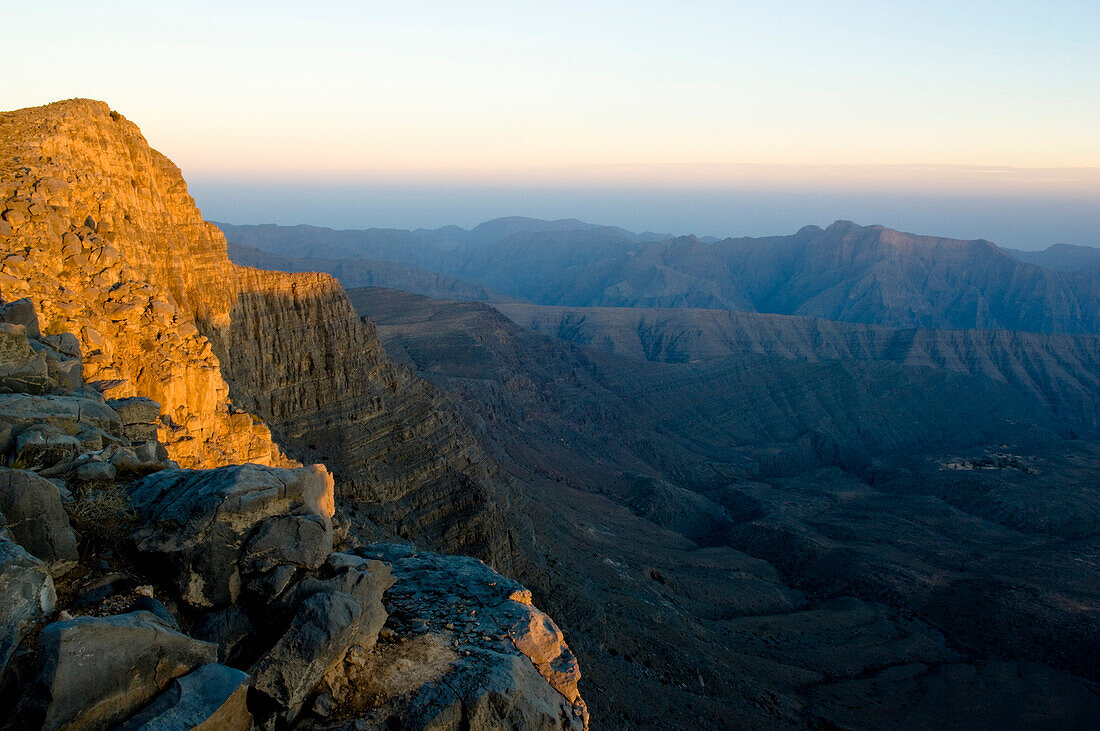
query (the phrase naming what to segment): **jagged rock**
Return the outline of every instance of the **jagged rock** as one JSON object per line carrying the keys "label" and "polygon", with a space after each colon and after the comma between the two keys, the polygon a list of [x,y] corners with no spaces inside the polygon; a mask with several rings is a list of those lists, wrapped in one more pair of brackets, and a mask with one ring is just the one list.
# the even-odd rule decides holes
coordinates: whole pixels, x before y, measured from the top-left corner
{"label": "jagged rock", "polygon": [[211,663],[173,681],[171,685],[147,707],[118,727],[118,731],[248,731],[252,726],[252,716],[248,710],[246,700],[249,676],[244,672],[216,663]]}
{"label": "jagged rock", "polygon": [[26,326],[20,324],[0,323],[0,389],[4,392],[29,393],[46,393],[50,388],[50,369],[44,354],[38,353],[27,336]]}
{"label": "jagged rock", "polygon": [[80,389],[83,384],[83,363],[79,356],[73,357],[62,353],[39,341],[31,341],[31,348],[45,361],[48,380],[46,385],[50,391],[58,391],[69,393]]}
{"label": "jagged rock", "polygon": [[15,540],[36,557],[49,564],[51,573],[61,575],[70,569],[79,558],[76,540],[72,530],[57,487],[47,480],[30,471],[0,468],[0,509],[6,517],[9,529]]}
{"label": "jagged rock", "polygon": [[15,301],[0,305],[0,323],[7,323],[24,326],[27,337],[36,339],[40,337],[38,318],[33,303],[30,298],[25,297]]}
{"label": "jagged rock", "polygon": [[589,714],[576,686],[580,676],[577,662],[552,619],[531,605],[531,594],[523,586],[496,573],[477,559],[418,551],[406,546],[376,543],[358,550],[358,554],[389,562],[396,583],[385,597],[392,639],[364,658],[347,657],[344,665],[326,677],[329,692],[350,712],[364,716],[364,728],[384,728],[393,721],[406,728],[577,728],[586,728]]}
{"label": "jagged rock", "polygon": [[250,573],[265,572],[282,565],[294,565],[312,569],[319,567],[333,550],[333,539],[331,525],[326,525],[326,520],[316,515],[293,515],[269,519],[262,524],[248,543],[242,558],[242,569]]}
{"label": "jagged rock", "polygon": [[79,339],[71,333],[66,332],[54,335],[49,335],[41,337],[41,341],[57,352],[75,359],[81,359],[82,353]]}
{"label": "jagged rock", "polygon": [[151,424],[156,422],[159,418],[161,408],[159,403],[148,398],[142,397],[130,397],[118,399],[108,399],[107,404],[117,412],[124,425],[141,424]]}
{"label": "jagged rock", "polygon": [[192,627],[192,634],[199,639],[214,643],[218,646],[218,656],[219,662],[224,662],[233,656],[239,645],[253,633],[255,629],[245,612],[238,607],[232,606],[225,609],[207,614]]}
{"label": "jagged rock", "polygon": [[44,628],[39,639],[40,672],[35,701],[44,712],[42,727],[46,729],[93,729],[109,727],[126,719],[174,680],[197,666],[216,662],[216,646],[190,638],[165,626],[147,611],[107,617],[83,617],[51,624]]}
{"label": "jagged rock", "polygon": [[[364,603],[345,591],[317,591],[305,598],[298,606],[289,628],[270,651],[251,668],[254,676],[252,686],[277,703],[289,719],[296,717],[308,695],[331,667],[340,661],[351,646],[372,647],[387,616],[381,602],[381,591]],[[380,581],[374,581],[375,589],[382,585]],[[389,575],[383,567],[378,572]]]}
{"label": "jagged rock", "polygon": [[166,470],[144,478],[129,487],[129,500],[145,523],[132,537],[140,551],[157,556],[166,563],[179,587],[181,598],[196,607],[222,608],[235,601],[241,586],[239,562],[244,544],[258,525],[267,519],[295,515],[316,515],[326,521],[332,520],[332,478],[321,464],[292,470],[248,464],[203,471],[187,470]]}
{"label": "jagged rock", "polygon": [[0,533],[0,679],[3,674],[17,647],[36,624],[52,613],[56,602],[56,595],[53,581],[45,565],[16,543]]}

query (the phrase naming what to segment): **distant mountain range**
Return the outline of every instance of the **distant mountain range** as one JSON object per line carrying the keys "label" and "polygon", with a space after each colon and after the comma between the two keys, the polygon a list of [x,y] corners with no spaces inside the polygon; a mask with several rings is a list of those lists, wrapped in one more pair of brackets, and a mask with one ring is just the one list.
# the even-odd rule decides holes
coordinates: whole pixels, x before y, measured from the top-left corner
{"label": "distant mountain range", "polygon": [[[701,308],[807,316],[831,320],[903,328],[997,329],[1053,333],[1100,333],[1100,278],[1091,274],[1092,250],[1085,247],[1053,247],[1045,252],[1010,252],[984,240],[966,241],[909,234],[878,226],[861,226],[841,220],[824,229],[810,225],[790,236],[727,239],[711,243],[691,236],[666,238],[571,220],[555,221],[509,218],[487,222],[472,229],[334,231],[317,227],[239,226],[220,224],[231,244],[231,254],[243,263],[290,270],[321,269],[341,278],[346,286],[389,286],[434,296],[523,301],[536,304],[587,307]],[[264,260],[262,256],[241,246],[302,261]],[[424,281],[423,269],[452,279]],[[414,268],[410,271],[393,269],[393,264]]]}

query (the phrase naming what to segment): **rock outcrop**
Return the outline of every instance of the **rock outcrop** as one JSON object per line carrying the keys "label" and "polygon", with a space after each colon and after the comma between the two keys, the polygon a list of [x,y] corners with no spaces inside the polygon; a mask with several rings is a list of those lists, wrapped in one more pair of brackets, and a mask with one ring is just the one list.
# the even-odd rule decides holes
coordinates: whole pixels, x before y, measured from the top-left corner
{"label": "rock outcrop", "polygon": [[531,593],[520,584],[500,576],[476,559],[425,552],[401,545],[377,544],[359,549],[358,554],[389,564],[395,586],[386,595],[387,618],[382,639],[374,649],[355,647],[325,676],[324,691],[313,706],[310,723],[319,728],[351,728],[350,718],[359,718],[354,728],[389,728],[395,719],[401,728],[463,729],[467,728],[586,729],[589,715],[578,688],[579,666],[554,622],[531,604]]}
{"label": "rock outcrop", "polygon": [[[284,276],[236,267],[226,259],[224,239],[199,217],[176,167],[146,145],[135,127],[101,103],[78,100],[0,115],[0,294],[0,339],[0,612],[0,728],[306,728],[333,714],[330,680],[360,699],[374,676],[343,673],[349,658],[372,653],[389,615],[384,600],[393,582],[390,563],[372,557],[363,537],[401,532],[447,548],[470,547],[486,559],[509,562],[508,534],[499,508],[505,494],[489,461],[436,390],[387,358],[372,329],[358,319],[336,281],[321,275]],[[512,727],[562,707],[561,726],[584,725],[575,663],[554,623],[532,609],[514,652],[491,671],[501,698],[479,706],[477,724]],[[480,571],[463,585],[417,581],[402,596],[413,605],[433,606],[449,591],[491,592],[509,581],[479,562]],[[460,664],[447,675],[454,687],[478,688],[484,669]],[[387,711],[387,725],[434,711],[415,703]],[[387,676],[407,685],[435,671],[415,663]],[[331,455],[337,467],[300,466],[294,456]],[[362,706],[360,718],[372,717],[383,698]]]}
{"label": "rock outcrop", "polygon": [[[201,468],[245,462],[285,467],[322,460],[340,479],[343,500],[363,518],[379,525],[378,536],[388,532],[429,540],[439,547],[473,553],[503,568],[514,562],[508,535],[517,528],[501,519],[510,497],[496,470],[437,391],[390,361],[371,327],[361,323],[336,280],[324,274],[277,274],[231,264],[223,234],[202,219],[175,164],[148,146],[137,127],[100,101],[72,100],[0,114],[0,235],[0,297],[7,301],[30,297],[42,331],[51,337],[70,332],[83,355],[84,379],[111,400],[145,396],[161,405],[155,424],[140,410],[121,410],[128,432],[149,435],[154,427],[170,458],[184,467]],[[43,368],[35,363],[33,373],[12,373],[15,380],[40,380]],[[4,382],[4,364],[0,361],[0,392]]]}

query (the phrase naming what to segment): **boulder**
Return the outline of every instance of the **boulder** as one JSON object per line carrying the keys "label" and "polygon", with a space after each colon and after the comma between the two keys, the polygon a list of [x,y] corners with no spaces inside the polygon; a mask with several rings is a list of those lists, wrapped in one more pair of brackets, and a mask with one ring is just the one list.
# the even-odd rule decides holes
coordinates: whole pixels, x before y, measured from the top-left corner
{"label": "boulder", "polygon": [[34,356],[34,352],[29,343],[25,327],[8,323],[0,323],[0,367],[22,363]]}
{"label": "boulder", "polygon": [[192,627],[192,634],[199,639],[214,643],[218,646],[218,660],[223,662],[232,657],[238,648],[254,631],[254,626],[245,613],[239,607],[234,606],[207,614]]}
{"label": "boulder", "polygon": [[[520,584],[498,574],[479,560],[463,556],[448,556],[394,544],[373,544],[357,550],[356,554],[389,563],[395,583],[387,595],[392,640],[376,649],[374,661],[361,668],[344,666],[348,677],[341,682],[335,673],[330,688],[343,704],[359,709],[369,722],[384,724],[391,718],[403,727],[452,729],[482,727],[500,728],[500,718],[508,718],[507,726],[538,729],[587,728],[588,710],[577,688],[580,675],[577,661],[552,619],[532,605],[530,592]],[[435,671],[413,687],[395,669],[401,665],[402,648],[411,645],[434,649],[420,654],[440,658]],[[355,688],[365,682],[375,689],[366,706],[355,700]]]}
{"label": "boulder", "polygon": [[292,721],[298,714],[304,701],[328,670],[341,660],[351,645],[362,645],[372,632],[375,638],[385,619],[385,612],[380,603],[366,611],[352,595],[341,592],[318,592],[305,599],[299,606],[288,629],[271,650],[254,665],[252,687],[274,701],[284,712],[287,719]]}
{"label": "boulder", "polygon": [[115,466],[107,462],[93,460],[82,463],[78,466],[73,473],[76,478],[82,481],[89,482],[110,482],[115,480],[117,476],[117,470]]}
{"label": "boulder", "polygon": [[151,399],[143,397],[127,397],[129,398],[108,399],[107,403],[119,416],[123,424],[127,425],[134,424],[149,424],[154,423],[159,419],[161,407],[159,403]]}
{"label": "boulder", "polygon": [[80,453],[82,446],[81,439],[56,426],[44,424],[31,427],[21,432],[15,439],[15,455],[26,464],[47,467],[72,460]]}
{"label": "boulder", "polygon": [[41,335],[36,312],[32,300],[28,298],[23,298],[0,306],[0,323],[7,323],[21,325],[25,328],[26,335],[30,338],[38,339]]}
{"label": "boulder", "polygon": [[117,728],[117,731],[248,731],[252,726],[252,717],[247,708],[246,699],[249,677],[245,672],[212,662],[173,681],[169,687],[149,705]]}
{"label": "boulder", "polygon": [[257,573],[266,572],[278,566],[290,565],[313,569],[319,567],[333,550],[333,539],[331,525],[318,515],[293,515],[272,518],[262,523],[247,545],[242,558],[242,569],[247,573]]}
{"label": "boulder", "polygon": [[54,383],[50,377],[50,369],[44,354],[32,352],[31,356],[23,360],[0,364],[0,392],[7,393],[20,393],[43,394],[53,390]]}
{"label": "boulder", "polygon": [[[315,515],[325,520],[331,520],[331,479],[322,465],[292,469],[247,464],[207,470],[168,469],[154,474],[129,485],[129,502],[142,519],[143,526],[131,536],[138,549],[147,553],[151,560],[161,563],[178,585],[181,599],[195,607],[220,608],[235,603],[241,587],[240,558],[245,545],[259,526],[269,519],[297,515]],[[325,484],[327,479],[328,493],[318,495],[318,483]]]}
{"label": "boulder", "polygon": [[193,639],[164,625],[147,611],[105,617],[83,617],[50,624],[43,629],[39,639],[40,672],[34,699],[43,715],[41,728],[74,730],[108,728],[123,721],[164,690],[172,681],[199,666],[215,662],[217,650],[214,645]]}
{"label": "boulder", "polygon": [[383,594],[394,583],[388,566],[381,562],[338,552],[330,556],[316,576],[310,576],[300,581],[289,594],[294,612],[290,626],[272,649],[254,665],[253,687],[276,702],[291,720],[297,715],[303,703],[324,675],[343,658],[351,647],[370,648],[374,646],[387,615],[382,603]]}
{"label": "boulder", "polygon": [[81,395],[35,395],[20,393],[0,393],[0,422],[10,424],[15,428],[47,424],[56,426],[70,433],[79,433],[84,426],[93,427],[111,435],[121,434],[121,423],[117,413],[101,401]]}
{"label": "boulder", "polygon": [[80,342],[76,336],[71,333],[65,333],[56,334],[40,337],[41,341],[59,353],[79,360],[82,356]]}
{"label": "boulder", "polygon": [[76,540],[61,500],[60,492],[54,484],[31,471],[0,468],[0,509],[5,515],[11,534],[15,540],[32,554],[48,564],[53,575],[59,575],[69,570],[79,559]]}
{"label": "boulder", "polygon": [[0,535],[0,679],[19,645],[30,631],[54,610],[56,595],[53,581],[45,565],[12,540]]}
{"label": "boulder", "polygon": [[161,407],[159,403],[151,399],[143,397],[127,397],[129,398],[108,399],[107,404],[118,413],[123,425],[123,433],[134,443],[157,439],[157,426],[160,416]]}
{"label": "boulder", "polygon": [[46,345],[32,340],[31,345],[38,355],[44,358],[47,367],[48,383],[51,391],[68,393],[80,389],[83,384],[83,361],[78,357],[74,357],[61,353]]}

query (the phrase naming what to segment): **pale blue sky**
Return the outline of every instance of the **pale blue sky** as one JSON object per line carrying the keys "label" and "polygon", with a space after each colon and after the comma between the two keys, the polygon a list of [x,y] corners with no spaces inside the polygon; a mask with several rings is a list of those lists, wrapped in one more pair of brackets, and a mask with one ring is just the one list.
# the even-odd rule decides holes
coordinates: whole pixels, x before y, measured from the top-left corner
{"label": "pale blue sky", "polygon": [[[310,180],[428,185],[500,185],[516,179],[638,191],[631,166],[646,166],[648,183],[679,190],[694,165],[712,166],[690,183],[714,192],[728,185],[714,165],[778,165],[768,185],[806,189],[805,165],[943,165],[1063,168],[1100,167],[1100,2],[991,0],[727,2],[636,0],[632,2],[405,2],[187,2],[24,2],[4,9],[5,55],[11,62],[0,92],[0,108],[17,108],[78,95],[103,99],[141,126],[151,143],[178,162],[189,179],[227,186]],[[1095,174],[1051,184],[1048,176],[1035,176],[1035,194],[1100,198]],[[944,185],[985,195],[982,184],[943,168]],[[379,225],[406,225],[411,210]],[[676,167],[679,174],[660,181],[660,171]],[[889,174],[891,193],[906,193]]]}

